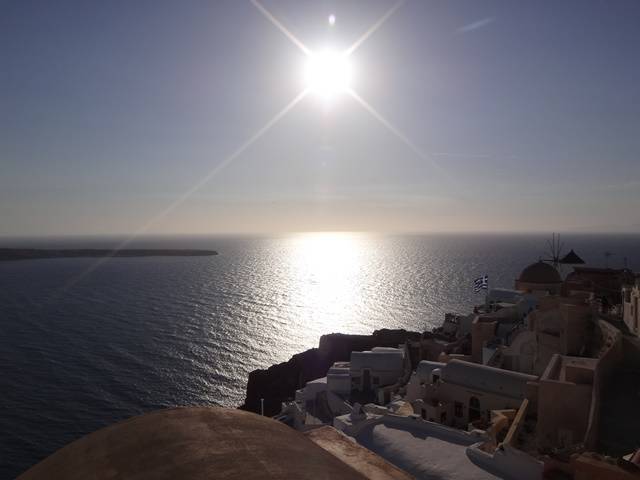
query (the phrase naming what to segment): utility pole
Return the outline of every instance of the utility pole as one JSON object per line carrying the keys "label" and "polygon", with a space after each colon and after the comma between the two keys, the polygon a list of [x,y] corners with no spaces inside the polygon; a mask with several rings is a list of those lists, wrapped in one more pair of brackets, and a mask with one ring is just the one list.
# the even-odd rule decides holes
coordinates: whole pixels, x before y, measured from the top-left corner
{"label": "utility pole", "polygon": [[262,398],[260,399],[261,403],[261,415],[264,416],[264,398]]}

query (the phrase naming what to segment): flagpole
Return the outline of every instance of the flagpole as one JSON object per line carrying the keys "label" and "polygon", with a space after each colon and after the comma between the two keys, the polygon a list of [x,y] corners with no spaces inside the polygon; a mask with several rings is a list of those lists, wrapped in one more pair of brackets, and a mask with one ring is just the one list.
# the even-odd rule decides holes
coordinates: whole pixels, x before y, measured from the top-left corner
{"label": "flagpole", "polygon": [[488,313],[489,308],[488,289],[489,291],[488,284],[488,275],[486,274],[474,280],[474,293],[480,293],[480,291],[484,289],[486,291],[485,296],[485,312]]}
{"label": "flagpole", "polygon": [[485,293],[485,311],[486,313],[490,313],[489,310],[489,300],[488,296],[489,290],[488,275],[485,275],[486,279],[487,279]]}

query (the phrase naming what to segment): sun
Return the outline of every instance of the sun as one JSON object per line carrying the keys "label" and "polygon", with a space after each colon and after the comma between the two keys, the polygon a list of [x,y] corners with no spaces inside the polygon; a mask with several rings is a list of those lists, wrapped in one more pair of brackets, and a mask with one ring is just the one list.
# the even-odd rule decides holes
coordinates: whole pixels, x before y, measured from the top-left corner
{"label": "sun", "polygon": [[340,93],[345,92],[350,89],[352,77],[352,69],[347,55],[343,53],[329,50],[325,50],[318,52],[313,52],[308,55],[307,62],[305,66],[305,78],[306,86],[309,90],[323,97],[328,98]]}

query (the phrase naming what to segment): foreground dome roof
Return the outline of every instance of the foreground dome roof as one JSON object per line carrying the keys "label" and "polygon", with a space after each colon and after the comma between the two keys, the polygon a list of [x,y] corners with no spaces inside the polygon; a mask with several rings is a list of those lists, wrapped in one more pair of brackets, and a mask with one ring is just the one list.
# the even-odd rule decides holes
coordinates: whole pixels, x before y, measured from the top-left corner
{"label": "foreground dome roof", "polygon": [[528,283],[546,284],[557,283],[561,283],[562,279],[559,273],[552,265],[539,261],[528,266],[522,271],[518,280],[519,282]]}
{"label": "foreground dome roof", "polygon": [[167,409],[141,415],[94,432],[68,445],[36,465],[20,476],[17,480],[96,479],[174,479],[201,480],[219,478],[230,480],[241,479],[336,479],[365,480],[365,477],[297,431],[270,418],[239,410],[211,407]]}

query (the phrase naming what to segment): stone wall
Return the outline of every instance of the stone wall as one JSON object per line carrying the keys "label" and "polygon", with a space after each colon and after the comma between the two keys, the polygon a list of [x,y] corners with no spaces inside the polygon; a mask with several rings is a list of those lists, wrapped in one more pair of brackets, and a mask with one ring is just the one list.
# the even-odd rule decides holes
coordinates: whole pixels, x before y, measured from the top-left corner
{"label": "stone wall", "polygon": [[560,380],[559,375],[562,368],[563,358],[560,354],[555,354],[539,382],[537,432],[537,443],[539,448],[562,448],[581,443],[588,428],[591,409],[593,384],[578,384],[567,381]]}
{"label": "stone wall", "polygon": [[585,444],[586,448],[591,449],[595,448],[598,440],[598,432],[599,428],[601,399],[603,395],[603,389],[606,388],[606,379],[611,376],[616,367],[623,361],[623,353],[622,336],[620,331],[606,321],[598,319],[597,324],[599,328],[600,336],[600,345],[599,360],[594,374],[593,391],[589,424],[587,430],[585,437]]}

